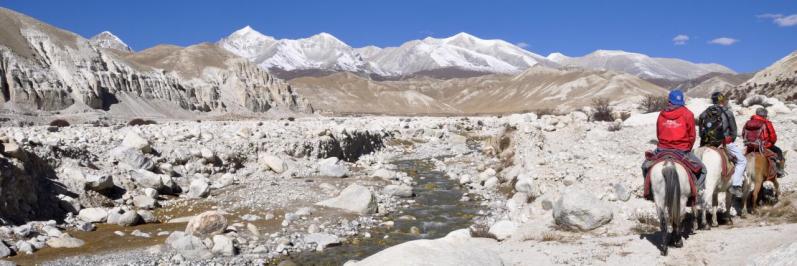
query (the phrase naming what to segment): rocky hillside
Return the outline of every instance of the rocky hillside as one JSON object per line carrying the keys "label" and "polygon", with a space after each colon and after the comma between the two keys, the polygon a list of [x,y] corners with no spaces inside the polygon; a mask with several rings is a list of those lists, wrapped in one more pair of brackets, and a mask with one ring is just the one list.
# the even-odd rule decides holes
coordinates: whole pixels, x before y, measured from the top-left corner
{"label": "rocky hillside", "polygon": [[298,92],[308,98],[313,106],[321,110],[341,113],[354,112],[401,114],[431,114],[440,113],[455,114],[502,113],[546,109],[571,110],[590,105],[593,98],[608,98],[613,104],[636,103],[642,95],[655,94],[665,94],[667,90],[631,75],[608,71],[596,71],[576,69],[560,70],[540,66],[533,67],[518,75],[502,75],[498,74],[475,77],[444,80],[423,77],[396,81],[375,81],[352,74],[342,73],[321,77],[307,77],[291,80],[292,85],[296,87]]}
{"label": "rocky hillside", "polygon": [[735,92],[740,98],[744,95],[757,94],[778,98],[782,100],[793,101],[797,100],[797,51],[795,51],[766,68],[760,71],[749,80],[743,84],[739,86]]}
{"label": "rocky hillside", "polygon": [[78,35],[52,26],[8,9],[0,8],[0,84],[3,100],[0,107],[13,111],[51,111],[68,109],[102,109],[123,115],[172,116],[179,110],[207,112],[213,111],[262,112],[275,108],[296,111],[311,111],[311,107],[295,94],[289,86],[243,59],[209,45],[197,45],[192,47],[149,50],[130,55],[105,49]]}

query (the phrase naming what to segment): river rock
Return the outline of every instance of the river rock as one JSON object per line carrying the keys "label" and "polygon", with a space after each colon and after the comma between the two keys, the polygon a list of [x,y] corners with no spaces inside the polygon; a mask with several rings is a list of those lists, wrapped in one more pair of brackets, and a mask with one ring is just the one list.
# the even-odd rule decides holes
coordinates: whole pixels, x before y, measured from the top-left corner
{"label": "river rock", "polygon": [[553,210],[553,217],[556,224],[570,230],[587,231],[597,228],[611,221],[613,217],[611,206],[597,198],[588,191],[581,188],[575,187],[564,191],[559,199],[554,203]]}
{"label": "river rock", "polygon": [[24,254],[32,254],[34,250],[34,246],[30,243],[26,241],[22,240],[18,240],[15,245],[16,247],[17,253]]}
{"label": "river rock", "polygon": [[376,211],[376,201],[374,196],[368,188],[357,184],[352,184],[345,188],[337,197],[316,203],[317,205],[334,208],[337,208],[356,213],[363,214],[369,214]]}
{"label": "river rock", "polygon": [[1,240],[0,243],[0,258],[4,258],[10,255],[11,255],[11,251]]}
{"label": "river rock", "polygon": [[153,223],[157,222],[157,218],[155,216],[152,211],[146,210],[138,210],[136,211],[141,218],[144,223]]}
{"label": "river rock", "polygon": [[131,176],[138,186],[145,188],[151,188],[159,191],[163,191],[167,189],[167,186],[164,184],[163,179],[160,174],[153,173],[146,170],[140,169],[138,170],[130,171]]}
{"label": "river rock", "polygon": [[486,238],[471,238],[469,232],[465,229],[450,232],[446,237],[432,240],[424,239],[411,241],[390,247],[366,258],[360,261],[351,263],[358,266],[367,265],[380,266],[403,265],[505,265],[495,249],[496,245],[495,240]]}
{"label": "river rock", "polygon": [[192,218],[188,223],[185,230],[185,234],[200,236],[210,236],[222,233],[227,226],[227,221],[225,217],[220,212],[216,211],[206,211]]}
{"label": "river rock", "polygon": [[408,198],[413,196],[413,189],[411,186],[407,185],[394,185],[390,184],[392,185],[388,185],[383,189],[384,193],[391,196],[402,197]]}
{"label": "river rock", "polygon": [[114,187],[113,178],[109,175],[85,175],[85,188],[90,190],[97,191],[103,191]]}
{"label": "river rock", "polygon": [[231,256],[235,255],[235,248],[233,242],[233,240],[226,236],[222,235],[214,235],[213,238],[213,244],[212,253],[221,255],[226,256]]}
{"label": "river rock", "polygon": [[208,196],[210,191],[210,186],[205,178],[196,178],[190,183],[189,190],[187,194],[188,198],[203,198]]}
{"label": "river rock", "polygon": [[316,243],[316,251],[321,251],[325,248],[329,246],[339,244],[341,240],[337,236],[329,234],[323,233],[310,233],[304,237],[304,242],[309,244],[310,243]]}
{"label": "river rock", "polygon": [[509,238],[517,231],[518,225],[511,221],[503,220],[496,223],[490,227],[489,232],[495,236],[499,240],[505,240]]}
{"label": "river rock", "polygon": [[133,198],[133,202],[135,207],[143,209],[153,209],[157,207],[158,205],[157,201],[151,197],[150,197],[146,195],[138,195],[134,197]]}
{"label": "river rock", "polygon": [[233,174],[229,173],[225,173],[211,185],[212,188],[217,189],[223,188],[233,184],[235,181],[235,177]]}
{"label": "river rock", "polygon": [[132,148],[140,151],[144,153],[148,153],[151,152],[151,149],[149,141],[145,139],[133,131],[128,131],[124,138],[122,142],[122,146]]}
{"label": "river rock", "polygon": [[116,160],[129,166],[133,169],[137,169],[152,170],[155,168],[155,163],[144,155],[141,151],[131,148],[119,147],[112,152],[112,155]]}
{"label": "river rock", "polygon": [[261,154],[258,156],[258,160],[261,166],[265,166],[266,168],[271,170],[278,174],[280,174],[287,170],[287,164],[280,158],[276,156],[269,154]]}
{"label": "river rock", "polygon": [[83,246],[85,243],[84,241],[70,236],[66,234],[59,237],[49,238],[46,242],[47,246],[54,248],[75,248]]}
{"label": "river rock", "polygon": [[372,175],[372,176],[377,177],[381,179],[389,181],[391,180],[395,180],[397,175],[393,172],[386,169],[377,169]]}
{"label": "river rock", "polygon": [[138,214],[137,212],[131,210],[125,212],[120,216],[118,221],[117,222],[118,225],[125,226],[133,226],[141,223],[141,218]]}
{"label": "river rock", "polygon": [[84,221],[94,223],[98,223],[105,222],[107,218],[108,214],[107,210],[103,208],[85,208],[79,211],[78,218]]}
{"label": "river rock", "polygon": [[211,251],[199,237],[183,232],[176,231],[178,232],[172,232],[166,240],[165,244],[183,256],[190,258],[203,259],[211,258],[213,255]]}
{"label": "river rock", "polygon": [[340,178],[346,176],[348,171],[345,165],[342,164],[337,157],[330,157],[320,161],[318,167],[319,171],[319,175],[324,176]]}

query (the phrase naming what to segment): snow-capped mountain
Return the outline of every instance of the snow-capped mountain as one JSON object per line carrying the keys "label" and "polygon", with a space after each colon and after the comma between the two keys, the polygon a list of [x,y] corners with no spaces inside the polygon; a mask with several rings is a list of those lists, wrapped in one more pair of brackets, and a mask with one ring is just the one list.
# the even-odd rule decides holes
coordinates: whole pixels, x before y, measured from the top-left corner
{"label": "snow-capped mountain", "polygon": [[684,80],[696,78],[712,72],[725,73],[735,73],[734,71],[724,66],[717,64],[701,64],[673,58],[654,58],[643,54],[628,52],[617,50],[598,50],[587,55],[580,57],[569,57],[560,53],[552,53],[546,58],[563,66],[582,67],[580,68],[610,70],[627,73],[648,79]]}
{"label": "snow-capped mountain", "polygon": [[251,60],[263,68],[268,69],[278,69],[286,71],[319,69],[319,70],[362,72],[379,72],[370,70],[368,64],[358,56],[354,49],[330,34],[322,33],[307,38],[294,40],[286,39],[277,40],[272,37],[264,35],[247,26],[218,41],[219,46],[235,54]]}
{"label": "snow-capped mountain", "polygon": [[104,48],[115,49],[121,51],[130,52],[134,52],[131,48],[119,38],[112,33],[108,31],[104,31],[90,38],[89,41],[93,45]]}
{"label": "snow-capped mountain", "polygon": [[248,26],[235,32],[218,42],[220,46],[235,54],[247,58],[266,69],[278,69],[287,71],[302,70],[346,71],[389,76],[403,76],[425,71],[444,69],[454,69],[490,73],[518,73],[532,66],[539,65],[555,67],[558,65],[543,57],[501,40],[484,40],[465,33],[461,33],[445,39],[428,38],[410,41],[398,47],[383,48],[372,46],[354,49],[330,34],[323,33],[307,38],[295,40],[285,39],[278,40],[262,34]]}
{"label": "snow-capped mountain", "polygon": [[442,39],[428,37],[422,40],[416,40],[405,43],[399,47],[384,48],[378,51],[369,51],[370,56],[365,56],[366,60],[372,62],[386,73],[390,75],[406,75],[424,71],[449,68],[457,68],[465,70],[495,73],[518,73],[532,66],[540,65],[556,67],[556,64],[541,56],[528,51],[502,40],[483,40],[466,33],[460,33],[451,37]]}

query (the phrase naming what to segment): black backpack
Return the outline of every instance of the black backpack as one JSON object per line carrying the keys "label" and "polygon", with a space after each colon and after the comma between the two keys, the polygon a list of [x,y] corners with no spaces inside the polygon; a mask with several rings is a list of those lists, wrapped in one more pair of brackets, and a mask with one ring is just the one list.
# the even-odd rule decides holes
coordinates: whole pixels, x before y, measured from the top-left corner
{"label": "black backpack", "polygon": [[700,120],[700,128],[701,146],[708,145],[718,147],[724,142],[724,131],[722,119],[724,113],[721,107],[714,105],[706,109],[704,118]]}

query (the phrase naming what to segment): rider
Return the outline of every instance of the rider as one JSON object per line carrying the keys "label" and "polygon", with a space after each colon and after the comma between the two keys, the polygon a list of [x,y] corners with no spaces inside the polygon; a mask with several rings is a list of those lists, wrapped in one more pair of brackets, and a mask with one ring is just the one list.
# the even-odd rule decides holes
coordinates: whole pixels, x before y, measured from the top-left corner
{"label": "rider", "polygon": [[[698,179],[698,184],[702,184],[706,174],[705,168],[701,161],[691,152],[693,146],[696,140],[696,133],[694,115],[689,109],[684,106],[685,102],[683,92],[676,89],[669,92],[669,106],[660,112],[657,121],[657,132],[658,144],[655,152],[665,151],[674,151],[681,155],[692,164],[700,167],[700,171]],[[646,160],[643,164],[643,173],[646,177],[649,168],[652,162]]]}
{"label": "rider", "polygon": [[[715,146],[725,145],[726,149],[736,160],[735,170],[733,174],[729,191],[733,195],[739,199],[742,195],[742,191],[741,187],[743,182],[743,176],[746,165],[746,159],[741,150],[734,142],[737,136],[737,127],[734,115],[728,105],[728,98],[720,92],[715,92],[711,94],[711,98],[713,105],[706,109],[699,117],[701,144],[705,144]],[[719,115],[721,122],[719,129],[719,136],[715,137],[710,128],[712,124],[705,122],[710,120],[716,110]],[[719,139],[719,143],[713,144],[713,139]]]}
{"label": "rider", "polygon": [[[768,118],[768,111],[764,108],[758,108],[755,113],[745,125],[745,129],[751,128],[759,128],[763,129],[758,136],[753,136],[758,140],[760,140],[763,147],[770,150],[776,154],[778,159],[776,165],[777,173],[779,177],[783,176],[783,165],[779,165],[783,157],[783,153],[781,149],[774,144],[777,142],[777,135],[772,122]],[[750,147],[748,145],[748,152],[750,151]],[[761,127],[763,123],[766,127]]]}

